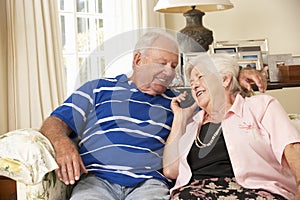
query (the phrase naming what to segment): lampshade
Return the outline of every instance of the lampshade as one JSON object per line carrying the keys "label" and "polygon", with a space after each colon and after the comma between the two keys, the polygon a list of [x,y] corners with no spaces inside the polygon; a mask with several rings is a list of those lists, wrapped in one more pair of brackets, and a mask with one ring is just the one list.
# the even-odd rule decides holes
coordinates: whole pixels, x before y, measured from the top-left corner
{"label": "lampshade", "polygon": [[213,41],[213,35],[212,31],[204,27],[202,22],[202,18],[205,14],[205,12],[215,11],[219,11],[227,9],[233,8],[233,4],[228,0],[159,0],[154,8],[154,11],[166,13],[182,13],[186,19],[186,26],[177,34],[177,38],[181,48],[182,52],[200,52],[209,50],[209,46]]}
{"label": "lampshade", "polygon": [[184,13],[191,9],[192,5],[196,7],[194,8],[203,12],[218,11],[233,8],[233,4],[228,0],[159,0],[155,7],[154,6],[154,11],[166,13]]}

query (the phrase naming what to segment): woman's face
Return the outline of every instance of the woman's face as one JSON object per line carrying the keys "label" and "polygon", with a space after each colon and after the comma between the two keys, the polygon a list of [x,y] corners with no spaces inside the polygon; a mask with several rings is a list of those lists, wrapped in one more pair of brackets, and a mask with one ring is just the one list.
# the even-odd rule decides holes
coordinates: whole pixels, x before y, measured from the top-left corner
{"label": "woman's face", "polygon": [[191,72],[190,81],[192,92],[193,97],[197,103],[201,108],[206,110],[207,107],[208,109],[211,99],[211,98],[208,86],[206,81],[204,77],[205,75],[200,73],[196,68],[193,68]]}
{"label": "woman's face", "polygon": [[203,109],[209,114],[212,121],[218,122],[224,118],[226,105],[225,90],[222,83],[222,79],[218,72],[211,70],[204,66],[197,66],[192,69],[190,79],[190,83],[193,97],[199,106]]}

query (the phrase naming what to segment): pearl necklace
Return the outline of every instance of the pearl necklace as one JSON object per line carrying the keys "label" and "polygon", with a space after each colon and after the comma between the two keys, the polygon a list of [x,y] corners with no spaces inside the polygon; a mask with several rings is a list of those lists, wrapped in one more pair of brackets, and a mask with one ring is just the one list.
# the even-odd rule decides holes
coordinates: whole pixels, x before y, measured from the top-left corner
{"label": "pearl necklace", "polygon": [[[219,134],[221,127],[221,123],[218,128],[214,134],[213,135],[210,141],[206,144],[205,144],[201,141],[199,137],[200,133],[200,130],[199,130],[197,135],[195,139],[195,143],[198,148],[204,148],[209,146],[213,143],[215,139]],[[197,143],[199,142],[200,144]]]}

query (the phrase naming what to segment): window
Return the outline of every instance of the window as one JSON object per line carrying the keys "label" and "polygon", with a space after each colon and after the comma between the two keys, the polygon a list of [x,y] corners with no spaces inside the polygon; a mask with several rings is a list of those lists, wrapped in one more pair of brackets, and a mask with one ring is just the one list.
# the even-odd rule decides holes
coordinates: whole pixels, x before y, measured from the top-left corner
{"label": "window", "polygon": [[156,24],[159,24],[158,19],[153,10],[154,5],[157,1],[123,0],[55,0],[58,4],[59,18],[61,28],[64,66],[66,72],[67,90],[68,95],[85,82],[89,80],[96,79],[100,77],[114,77],[120,74],[126,74],[130,76],[132,72],[132,59],[134,46],[141,35],[147,28],[142,27],[156,27]]}
{"label": "window", "polygon": [[104,43],[103,22],[102,0],[57,0],[58,4],[59,16],[62,36],[63,58],[67,84],[67,94],[69,94],[84,81],[97,78],[103,75],[105,66],[103,43]]}

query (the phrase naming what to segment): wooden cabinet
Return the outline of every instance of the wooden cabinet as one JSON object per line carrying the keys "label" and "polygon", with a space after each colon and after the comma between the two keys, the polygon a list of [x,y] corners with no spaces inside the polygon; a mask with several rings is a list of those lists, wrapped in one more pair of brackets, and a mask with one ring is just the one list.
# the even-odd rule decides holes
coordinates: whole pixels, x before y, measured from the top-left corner
{"label": "wooden cabinet", "polygon": [[0,200],[16,200],[17,198],[17,192],[16,185],[16,181],[13,180],[3,176],[0,176]]}

